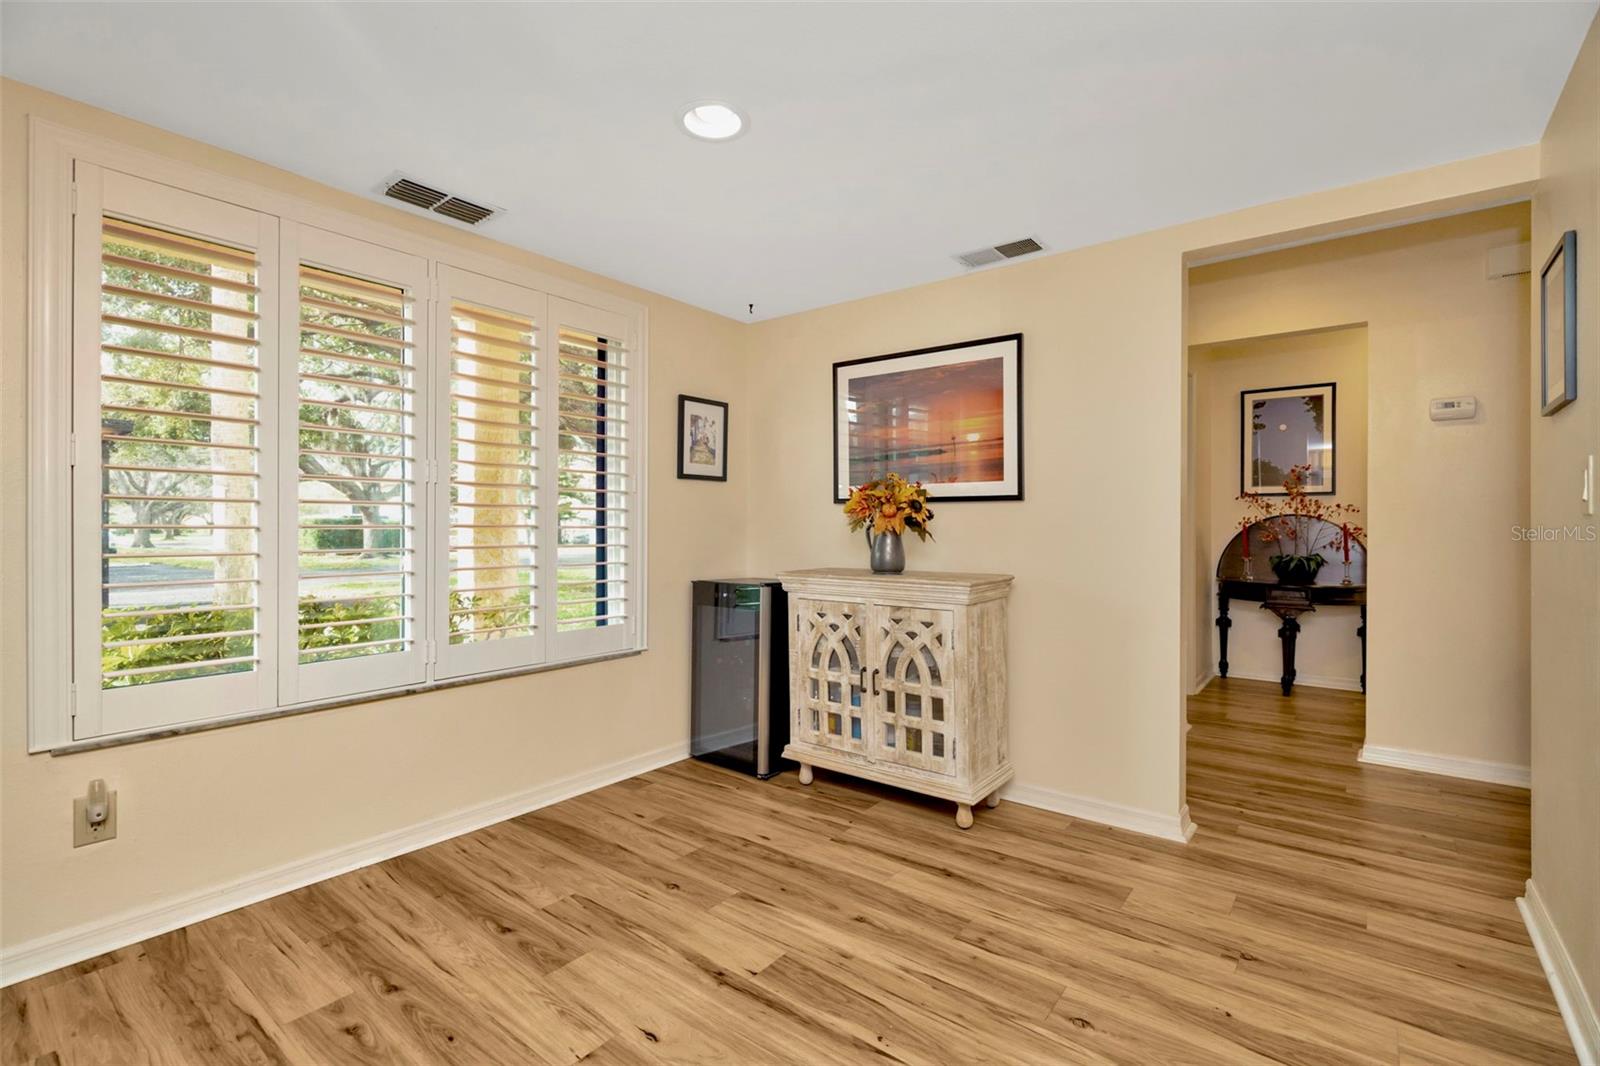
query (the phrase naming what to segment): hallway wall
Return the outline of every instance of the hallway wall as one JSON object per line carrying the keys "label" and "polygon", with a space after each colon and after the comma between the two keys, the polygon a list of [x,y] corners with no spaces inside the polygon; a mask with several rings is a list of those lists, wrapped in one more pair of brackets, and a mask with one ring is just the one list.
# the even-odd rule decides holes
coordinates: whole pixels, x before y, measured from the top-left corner
{"label": "hallway wall", "polygon": [[[1553,416],[1532,418],[1532,525],[1558,529],[1576,527],[1580,535],[1525,544],[1532,565],[1533,881],[1570,958],[1574,999],[1588,1002],[1584,1022],[1590,1054],[1600,1060],[1600,795],[1600,541],[1594,539],[1600,520],[1582,506],[1578,493],[1584,461],[1600,459],[1600,195],[1600,18],[1592,27],[1541,144],[1541,178],[1533,201],[1533,254],[1537,269],[1565,230],[1577,230],[1579,398]],[[1532,349],[1527,407],[1538,409],[1533,397],[1538,385]]]}

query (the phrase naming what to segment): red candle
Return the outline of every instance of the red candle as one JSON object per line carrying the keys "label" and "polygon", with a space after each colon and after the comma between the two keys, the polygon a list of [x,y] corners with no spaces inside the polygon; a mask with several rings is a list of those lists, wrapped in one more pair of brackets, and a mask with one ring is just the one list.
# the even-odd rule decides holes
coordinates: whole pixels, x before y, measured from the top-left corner
{"label": "red candle", "polygon": [[1343,524],[1341,527],[1342,532],[1343,560],[1347,565],[1350,561],[1350,533],[1348,524]]}
{"label": "red candle", "polygon": [[1247,560],[1250,558],[1250,544],[1249,533],[1250,523],[1248,519],[1242,520],[1242,550],[1243,558]]}

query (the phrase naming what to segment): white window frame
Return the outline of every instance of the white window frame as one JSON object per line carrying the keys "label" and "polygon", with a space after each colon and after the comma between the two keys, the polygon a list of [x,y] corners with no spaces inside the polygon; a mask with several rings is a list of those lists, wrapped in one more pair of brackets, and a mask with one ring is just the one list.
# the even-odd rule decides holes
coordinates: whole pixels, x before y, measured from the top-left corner
{"label": "white window frame", "polygon": [[[32,116],[30,122],[28,317],[29,370],[28,581],[28,750],[62,752],[294,713],[389,695],[638,653],[648,648],[648,423],[648,311],[644,304],[503,258],[464,249],[457,244],[316,203]],[[100,210],[75,183],[75,166],[99,167],[278,218],[280,247],[273,250],[280,278],[299,266],[284,235],[297,226],[319,229],[428,261],[427,292],[418,295],[436,325],[441,309],[440,278],[455,269],[543,294],[547,301],[591,309],[606,322],[625,324],[630,370],[630,429],[637,457],[631,463],[630,561],[636,577],[629,591],[628,624],[613,634],[559,642],[552,631],[526,663],[448,679],[434,676],[438,645],[440,542],[431,528],[418,543],[419,619],[428,619],[424,637],[431,642],[421,674],[382,678],[378,687],[286,697],[280,678],[296,651],[282,636],[295,618],[280,607],[276,627],[280,685],[275,706],[240,708],[204,721],[75,735],[74,720],[79,698],[74,675],[73,464],[94,441],[73,439],[74,215]],[[436,328],[419,325],[418,382],[437,380]],[[425,452],[430,509],[422,526],[435,524],[440,487],[436,435],[429,435]],[[263,598],[286,595],[282,574],[293,563],[294,547],[279,540],[276,590],[264,568]],[[285,471],[280,440],[276,492],[293,483],[294,462]],[[280,304],[299,297],[278,280]],[[274,490],[263,466],[263,497]],[[438,426],[433,416],[418,421]]]}
{"label": "white window frame", "polygon": [[[429,423],[429,390],[419,386],[428,378],[428,332],[432,288],[429,264],[425,258],[328,230],[287,221],[281,227],[280,333],[283,337],[280,406],[287,426],[297,425],[300,400],[299,375],[300,268],[303,264],[399,287],[414,301],[413,352],[415,393],[413,457],[415,492],[420,496],[427,491],[431,435],[423,430]],[[430,656],[425,625],[416,625],[421,634],[405,650],[312,663],[300,663],[298,597],[300,592],[298,526],[300,496],[298,432],[283,431],[279,463],[279,574],[274,584],[279,604],[280,642],[279,704],[289,706],[425,684]],[[412,531],[412,613],[420,622],[428,612],[431,532],[420,519]]]}
{"label": "white window frame", "polygon": [[[240,714],[258,713],[277,705],[275,626],[277,604],[269,594],[276,545],[270,534],[276,509],[269,491],[277,476],[273,452],[277,398],[272,394],[276,316],[263,316],[256,346],[258,353],[258,522],[256,670],[181,681],[181,698],[167,682],[109,690],[101,689],[101,605],[98,581],[86,579],[73,590],[75,677],[81,687],[76,709],[78,731],[103,735],[207,720],[218,703],[241,705]],[[165,229],[183,229],[255,251],[262,300],[273,297],[279,240],[277,217],[82,161],[75,167],[76,198],[82,218],[95,221],[105,212]],[[77,302],[73,349],[74,377],[85,384],[73,397],[78,434],[70,510],[89,516],[99,511],[102,486],[100,437],[81,428],[100,424],[100,392],[86,383],[98,382],[101,372],[100,303],[83,292]],[[82,573],[97,573],[103,549],[98,522],[84,521],[72,528],[75,570]],[[75,231],[76,274],[100,279],[102,228],[88,223]]]}

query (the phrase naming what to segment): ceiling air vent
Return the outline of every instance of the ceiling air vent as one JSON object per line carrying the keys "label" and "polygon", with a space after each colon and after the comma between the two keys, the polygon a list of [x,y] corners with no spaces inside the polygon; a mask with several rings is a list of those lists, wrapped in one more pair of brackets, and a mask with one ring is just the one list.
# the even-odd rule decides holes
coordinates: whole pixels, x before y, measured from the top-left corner
{"label": "ceiling air vent", "polygon": [[401,177],[385,184],[384,195],[424,209],[430,209],[448,198],[446,193],[407,178]]}
{"label": "ceiling air vent", "polygon": [[995,251],[1006,258],[1014,258],[1041,251],[1042,247],[1036,240],[1030,237],[995,246]]}
{"label": "ceiling air vent", "polygon": [[484,206],[453,196],[433,208],[435,212],[469,225],[475,225],[497,213],[494,208]]}
{"label": "ceiling air vent", "polygon": [[383,196],[398,200],[409,205],[471,226],[475,226],[501,213],[502,209],[468,200],[396,173],[384,181],[378,189]]}
{"label": "ceiling air vent", "polygon": [[1042,251],[1042,246],[1034,238],[1024,238],[995,246],[957,255],[957,260],[970,269]]}

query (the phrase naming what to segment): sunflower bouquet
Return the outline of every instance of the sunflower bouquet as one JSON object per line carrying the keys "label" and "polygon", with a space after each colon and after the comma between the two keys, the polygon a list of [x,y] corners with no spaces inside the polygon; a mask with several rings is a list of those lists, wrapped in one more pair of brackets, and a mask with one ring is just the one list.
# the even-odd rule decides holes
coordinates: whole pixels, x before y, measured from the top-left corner
{"label": "sunflower bouquet", "polygon": [[852,532],[859,531],[870,523],[873,534],[914,532],[924,542],[932,536],[929,527],[934,516],[927,491],[920,482],[908,482],[898,474],[890,473],[882,478],[869,481],[853,489],[843,509]]}

